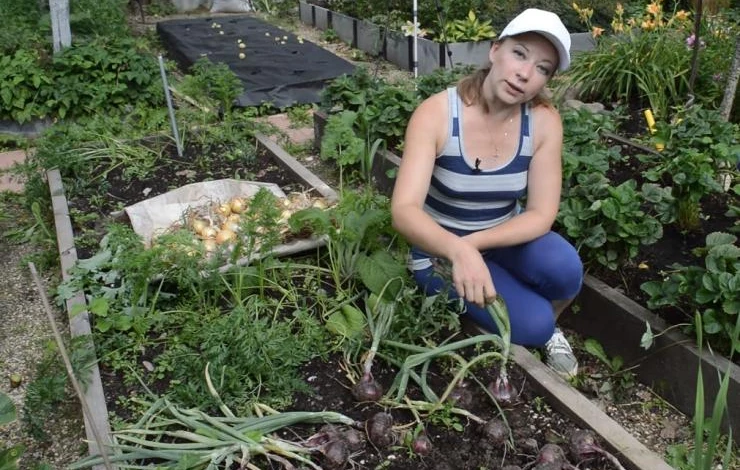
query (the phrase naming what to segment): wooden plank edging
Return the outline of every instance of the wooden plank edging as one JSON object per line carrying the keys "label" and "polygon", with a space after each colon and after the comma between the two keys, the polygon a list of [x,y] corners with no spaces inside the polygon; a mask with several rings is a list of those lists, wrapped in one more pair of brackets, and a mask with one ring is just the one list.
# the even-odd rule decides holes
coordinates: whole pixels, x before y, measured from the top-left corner
{"label": "wooden plank edging", "polygon": [[512,358],[523,370],[540,392],[548,396],[549,400],[557,409],[570,417],[580,425],[591,429],[603,439],[605,447],[616,456],[625,467],[634,470],[674,470],[667,463],[654,452],[641,443],[593,403],[531,354],[526,348],[516,345],[512,345]]}
{"label": "wooden plank edging", "polygon": [[328,185],[288,153],[281,147],[273,142],[266,136],[258,132],[255,136],[258,141],[272,156],[276,160],[285,167],[296,177],[318,192],[330,202],[333,203],[338,201],[338,194]]}
{"label": "wooden plank edging", "polygon": [[[75,265],[77,258],[73,232],[66,198],[60,173],[58,169],[52,169],[46,172],[50,192],[63,280],[67,282],[70,278],[69,270]],[[96,359],[90,369],[90,375],[84,398],[93,416],[88,416],[83,412],[89,455],[97,455],[101,453],[95,438],[95,429],[104,441],[104,445],[111,445],[111,431],[99,367]],[[71,314],[78,305],[86,306],[85,294],[79,291],[70,299],[66,301],[66,305],[72,338],[91,335],[89,312],[84,310],[78,314]],[[102,465],[95,465],[92,469],[101,470],[106,467]]]}

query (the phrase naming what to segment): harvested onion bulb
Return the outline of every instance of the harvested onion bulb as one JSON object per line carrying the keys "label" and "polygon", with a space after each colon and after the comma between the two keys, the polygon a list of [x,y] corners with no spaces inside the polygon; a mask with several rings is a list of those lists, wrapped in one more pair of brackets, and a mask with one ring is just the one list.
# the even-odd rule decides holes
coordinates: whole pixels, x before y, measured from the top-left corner
{"label": "harvested onion bulb", "polygon": [[228,229],[222,229],[215,235],[215,240],[217,244],[222,244],[236,240],[236,233]]}
{"label": "harvested onion bulb", "polygon": [[244,199],[237,197],[231,200],[229,204],[231,213],[238,214],[242,213],[245,210],[246,206]]}

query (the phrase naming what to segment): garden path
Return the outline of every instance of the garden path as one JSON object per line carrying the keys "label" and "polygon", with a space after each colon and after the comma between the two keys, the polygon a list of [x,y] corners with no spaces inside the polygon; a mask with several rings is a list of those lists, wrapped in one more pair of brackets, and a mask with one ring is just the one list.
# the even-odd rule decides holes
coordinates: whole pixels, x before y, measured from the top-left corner
{"label": "garden path", "polygon": [[0,152],[0,192],[4,191],[21,192],[23,188],[23,183],[15,176],[6,173],[6,170],[10,169],[15,163],[21,163],[25,160],[26,154],[26,150],[13,150],[13,151]]}

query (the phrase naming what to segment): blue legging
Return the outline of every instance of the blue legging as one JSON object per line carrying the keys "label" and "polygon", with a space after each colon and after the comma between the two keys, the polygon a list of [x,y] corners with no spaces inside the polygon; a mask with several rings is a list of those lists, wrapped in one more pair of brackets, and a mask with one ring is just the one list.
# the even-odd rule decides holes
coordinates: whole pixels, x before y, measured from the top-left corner
{"label": "blue legging", "polygon": [[[554,333],[555,321],[552,305],[552,300],[562,300],[574,298],[580,290],[583,280],[583,267],[579,255],[573,246],[559,235],[552,231],[523,245],[493,249],[483,252],[484,259],[492,275],[497,293],[504,299],[509,311],[513,343],[528,346],[542,347]],[[435,295],[447,289],[449,300],[458,300],[459,296],[450,281],[436,274],[433,267],[414,271],[414,278],[428,295]],[[489,331],[498,332],[486,309],[465,301],[465,313],[480,326]]]}

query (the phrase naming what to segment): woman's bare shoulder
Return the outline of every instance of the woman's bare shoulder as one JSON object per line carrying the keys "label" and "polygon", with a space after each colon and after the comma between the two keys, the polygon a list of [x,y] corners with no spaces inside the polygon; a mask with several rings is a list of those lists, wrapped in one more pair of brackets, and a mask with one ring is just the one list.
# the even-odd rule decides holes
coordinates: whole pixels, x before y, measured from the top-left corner
{"label": "woman's bare shoulder", "polygon": [[425,99],[417,108],[417,112],[425,114],[429,113],[433,116],[438,116],[438,112],[446,112],[448,105],[448,92],[445,89],[432,95]]}

